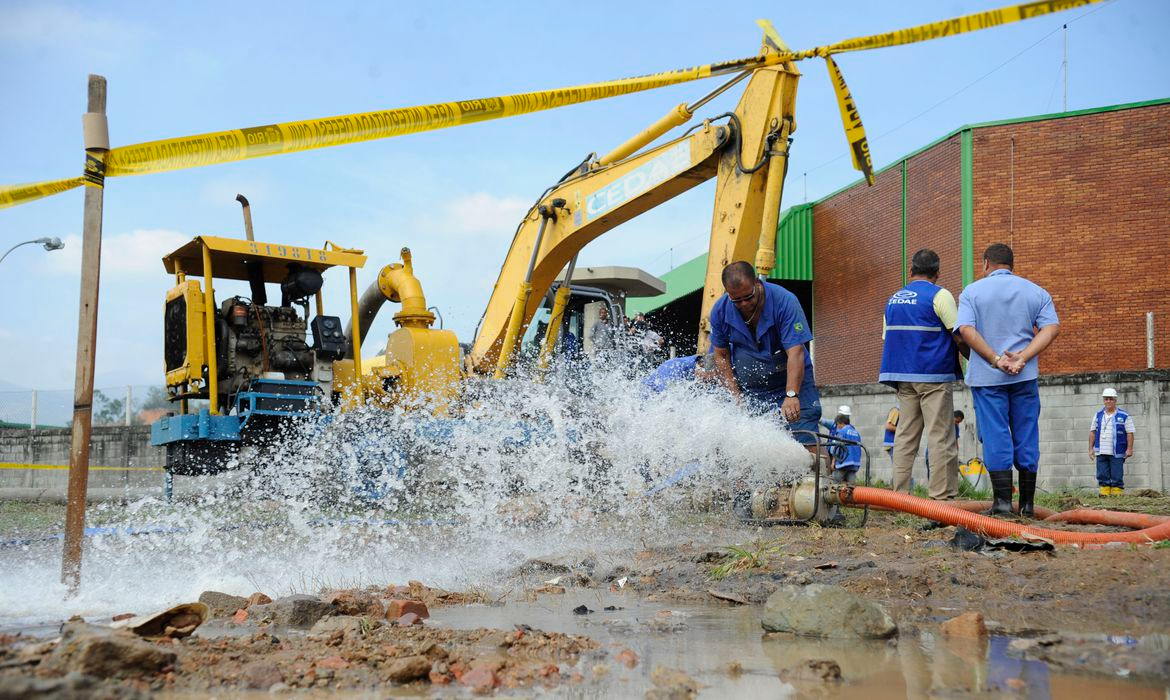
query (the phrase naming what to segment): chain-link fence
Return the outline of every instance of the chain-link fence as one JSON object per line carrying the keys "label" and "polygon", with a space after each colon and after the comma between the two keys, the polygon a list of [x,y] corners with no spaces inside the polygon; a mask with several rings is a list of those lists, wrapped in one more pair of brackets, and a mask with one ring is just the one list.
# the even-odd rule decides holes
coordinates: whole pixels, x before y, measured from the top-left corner
{"label": "chain-link fence", "polygon": [[[98,426],[115,425],[143,425],[151,423],[171,409],[163,387],[148,385],[124,385],[118,386],[95,388],[93,404],[93,424]],[[69,427],[72,421],[73,405],[73,390],[26,390],[22,391],[0,391],[0,427],[37,428],[52,428]]]}

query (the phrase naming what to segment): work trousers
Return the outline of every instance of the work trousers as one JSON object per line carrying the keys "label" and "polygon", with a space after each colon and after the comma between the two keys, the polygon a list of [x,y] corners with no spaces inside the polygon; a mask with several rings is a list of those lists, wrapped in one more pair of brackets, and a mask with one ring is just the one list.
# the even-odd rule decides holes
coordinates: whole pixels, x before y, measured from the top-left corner
{"label": "work trousers", "polygon": [[910,492],[912,471],[924,430],[926,431],[930,451],[937,461],[931,472],[928,484],[929,496],[934,499],[952,499],[958,496],[958,446],[954,431],[953,408],[953,389],[951,383],[903,382],[898,383],[897,394],[900,412],[893,452],[894,476],[894,490],[906,493]]}
{"label": "work trousers", "polygon": [[1040,403],[1037,379],[1004,385],[971,388],[979,434],[983,442],[985,467],[989,472],[1011,470],[1014,465],[1018,470],[1034,472],[1038,471],[1039,453],[1039,421]]}
{"label": "work trousers", "polygon": [[1125,457],[1112,455],[1100,454],[1096,457],[1097,471],[1097,479],[1100,486],[1104,486],[1124,488],[1123,478]]}

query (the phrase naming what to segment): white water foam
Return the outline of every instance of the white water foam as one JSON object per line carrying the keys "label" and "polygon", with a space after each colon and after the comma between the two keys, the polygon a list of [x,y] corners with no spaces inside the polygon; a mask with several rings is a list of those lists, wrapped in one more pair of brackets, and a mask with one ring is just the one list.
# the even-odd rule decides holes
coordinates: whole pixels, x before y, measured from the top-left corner
{"label": "white water foam", "polygon": [[[528,557],[585,547],[616,548],[684,536],[672,520],[694,487],[726,490],[792,477],[807,470],[808,454],[773,416],[754,416],[719,392],[695,383],[676,384],[655,395],[621,372],[575,368],[544,385],[517,380],[469,383],[459,418],[427,420],[418,413],[373,407],[290,428],[280,440],[244,462],[235,476],[203,479],[214,484],[198,497],[167,503],[161,497],[91,507],[86,521],[123,530],[85,539],[81,590],[69,599],[60,583],[60,541],[12,546],[19,533],[3,533],[0,551],[0,623],[7,626],[63,619],[71,615],[97,616],[151,610],[192,600],[209,588],[243,596],[258,590],[274,595],[360,585],[402,583],[412,579],[447,588],[487,587]],[[667,488],[647,498],[647,489],[688,464],[698,469],[685,488]],[[127,534],[124,528],[155,528],[152,534]]]}

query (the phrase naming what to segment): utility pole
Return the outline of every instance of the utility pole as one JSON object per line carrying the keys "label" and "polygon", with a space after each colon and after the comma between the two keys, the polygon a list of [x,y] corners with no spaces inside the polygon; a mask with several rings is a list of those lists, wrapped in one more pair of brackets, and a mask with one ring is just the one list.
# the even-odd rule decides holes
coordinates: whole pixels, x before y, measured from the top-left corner
{"label": "utility pole", "polygon": [[1067,113],[1068,109],[1067,97],[1068,79],[1068,41],[1067,24],[1062,25],[1063,35],[1063,55],[1062,64],[1063,86],[1062,111]]}
{"label": "utility pole", "polygon": [[88,477],[98,308],[105,163],[104,158],[109,149],[108,127],[106,119],[107,83],[104,77],[91,74],[88,79],[88,111],[83,117],[84,146],[86,154],[84,178],[85,186],[83,221],[83,237],[74,401],[62,568],[62,582],[73,595],[79,589]]}

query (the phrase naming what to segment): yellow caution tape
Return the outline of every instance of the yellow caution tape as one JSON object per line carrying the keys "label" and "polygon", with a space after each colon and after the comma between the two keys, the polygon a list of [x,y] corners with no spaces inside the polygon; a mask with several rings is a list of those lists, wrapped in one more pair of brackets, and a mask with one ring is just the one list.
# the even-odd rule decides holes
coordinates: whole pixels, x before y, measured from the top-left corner
{"label": "yellow caution tape", "polygon": [[824,56],[837,98],[840,111],[851,153],[854,168],[862,171],[869,186],[874,184],[873,167],[865,131],[854,101],[838,66],[831,56]]}
{"label": "yellow caution tape", "polygon": [[[787,62],[845,52],[909,44],[984,29],[1098,2],[1103,0],[1048,0],[1002,8],[873,36],[861,37],[800,52],[787,51],[624,79],[551,90],[282,123],[163,140],[112,149],[105,155],[106,176],[136,175],[231,162],[246,159],[354,143],[508,117],[644,91],[730,73],[737,73]],[[60,181],[0,187],[0,209],[77,187],[84,181],[80,177]],[[784,46],[775,30],[765,30],[769,43]],[[92,178],[86,183],[98,185]]]}
{"label": "yellow caution tape", "polygon": [[911,44],[977,31],[1059,12],[1104,1],[1100,0],[1043,0],[981,12],[881,34],[850,39],[817,49],[832,54]]}
{"label": "yellow caution tape", "polygon": [[[68,470],[71,468],[67,465],[53,465],[21,463],[0,463],[0,469],[20,469],[43,470]],[[91,471],[162,471],[164,467],[125,467],[103,466],[91,466],[87,468]]]}

